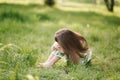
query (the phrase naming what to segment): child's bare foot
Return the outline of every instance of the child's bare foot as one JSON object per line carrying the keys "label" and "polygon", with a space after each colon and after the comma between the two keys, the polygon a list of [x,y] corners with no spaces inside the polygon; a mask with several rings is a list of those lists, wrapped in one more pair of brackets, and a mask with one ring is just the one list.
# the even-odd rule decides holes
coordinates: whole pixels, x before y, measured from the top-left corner
{"label": "child's bare foot", "polygon": [[38,67],[44,67],[46,68],[53,67],[51,66],[46,63],[40,63],[39,62]]}

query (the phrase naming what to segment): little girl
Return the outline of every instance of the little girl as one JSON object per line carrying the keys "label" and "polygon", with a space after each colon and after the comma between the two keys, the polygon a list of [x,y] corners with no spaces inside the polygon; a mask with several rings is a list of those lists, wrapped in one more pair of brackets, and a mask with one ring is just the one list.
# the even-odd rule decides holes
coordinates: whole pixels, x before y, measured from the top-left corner
{"label": "little girl", "polygon": [[37,66],[42,67],[52,67],[57,61],[61,59],[65,59],[65,60],[69,61],[74,64],[78,64],[80,63],[84,64],[88,63],[91,59],[91,57],[92,53],[90,48],[89,47],[87,42],[84,37],[79,34],[68,29],[62,29],[58,30],[55,34],[55,41],[53,45],[52,46],[52,51],[49,57],[46,62],[42,63],[38,63],[40,64]]}

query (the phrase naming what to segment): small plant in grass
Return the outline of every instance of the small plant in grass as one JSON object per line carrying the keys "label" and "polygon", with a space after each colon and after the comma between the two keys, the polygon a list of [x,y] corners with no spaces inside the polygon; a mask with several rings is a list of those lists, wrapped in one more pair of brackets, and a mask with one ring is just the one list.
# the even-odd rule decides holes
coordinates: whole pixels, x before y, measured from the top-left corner
{"label": "small plant in grass", "polygon": [[40,21],[50,20],[50,17],[46,14],[37,14],[37,18],[38,16]]}

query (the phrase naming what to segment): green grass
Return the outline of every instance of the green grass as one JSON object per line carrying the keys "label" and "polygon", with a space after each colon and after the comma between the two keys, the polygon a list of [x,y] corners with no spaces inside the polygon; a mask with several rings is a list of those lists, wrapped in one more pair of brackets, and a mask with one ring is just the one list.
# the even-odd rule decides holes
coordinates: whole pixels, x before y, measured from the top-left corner
{"label": "green grass", "polygon": [[[79,11],[65,10],[57,6],[56,8],[49,8],[45,6],[37,5],[26,5],[6,4],[0,4],[0,80],[119,80],[120,78],[120,63],[119,65],[120,59],[120,19],[119,15],[118,15],[115,10],[115,13],[110,13],[105,10],[107,9],[103,9],[103,5],[98,7],[104,10],[104,12],[100,11],[100,12],[97,11],[97,7],[91,10],[90,6],[86,4],[86,9],[88,9],[88,11]],[[53,68],[45,69],[47,68],[37,68],[36,65],[38,62],[42,62],[46,60],[50,53],[50,48],[54,41],[54,34],[57,30],[61,28],[65,28],[65,27],[78,32],[82,34],[87,40],[93,51],[93,57],[91,65],[87,67],[87,66],[82,65],[72,66],[68,67],[64,61],[62,60],[57,63],[56,64]],[[78,8],[80,8],[79,5]],[[105,15],[108,14],[110,15]]]}

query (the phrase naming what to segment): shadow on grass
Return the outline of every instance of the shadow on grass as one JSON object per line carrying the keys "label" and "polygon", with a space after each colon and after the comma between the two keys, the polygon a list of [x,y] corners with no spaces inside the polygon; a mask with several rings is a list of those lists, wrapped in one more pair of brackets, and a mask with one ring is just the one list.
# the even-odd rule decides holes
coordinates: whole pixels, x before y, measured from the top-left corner
{"label": "shadow on grass", "polygon": [[[70,20],[68,21],[72,22],[76,21],[75,22],[83,23],[87,23],[87,22],[92,24],[96,24],[100,25],[99,24],[103,26],[103,25],[106,26],[103,24],[109,25],[105,27],[107,27],[111,25],[114,26],[119,26],[120,24],[120,18],[116,16],[108,16],[101,14],[91,11],[87,12],[81,11],[77,12],[71,11],[63,11],[56,8],[52,8],[52,9],[47,11],[47,8],[46,10],[44,13],[38,12],[37,11],[43,9],[45,9],[46,7],[41,5],[35,4],[23,5],[13,4],[9,4],[3,3],[1,4],[0,5],[1,8],[0,8],[1,10],[2,9],[0,13],[0,21],[3,21],[5,19],[9,18],[9,19],[23,22],[31,20],[33,20],[32,14],[33,16],[33,14],[37,16],[35,17],[38,18],[34,20],[39,21],[43,21],[47,20],[52,21],[55,19],[55,21],[57,20],[58,22],[61,18],[62,19],[65,21],[68,20],[66,21]],[[22,10],[26,11],[22,13],[25,13],[23,14],[20,12],[18,12]],[[36,8],[36,12],[31,11]],[[6,9],[8,10],[3,10]]]}
{"label": "shadow on grass", "polygon": [[62,15],[67,16],[68,16],[68,15],[73,17],[69,18],[70,21],[70,19],[74,20],[74,18],[77,22],[77,19],[80,23],[81,22],[87,21],[84,23],[88,23],[86,22],[91,23],[97,24],[98,23],[99,23],[103,25],[108,25],[108,26],[105,27],[109,27],[109,25],[111,26],[120,26],[120,17],[111,15],[112,16],[109,16],[98,13],[91,11],[87,12],[81,11],[76,12],[72,11],[63,11],[58,9],[57,8],[58,12],[60,12],[59,16],[60,15],[64,16]]}
{"label": "shadow on grass", "polygon": [[17,20],[15,21],[25,22],[26,20],[27,18],[28,20],[27,16],[24,15],[19,13],[20,12],[10,11],[12,10],[8,11],[5,11],[0,14],[0,21],[2,21],[6,19]]}
{"label": "shadow on grass", "polygon": [[51,19],[49,15],[45,14],[39,14],[35,15],[39,18],[39,22],[40,21],[50,20]]}
{"label": "shadow on grass", "polygon": [[30,21],[34,22],[33,16],[32,13],[28,12],[31,11],[32,11],[33,8],[38,8],[38,9],[42,6],[33,4],[26,5],[18,4],[12,4],[4,3],[0,3],[0,22],[5,20],[8,19],[13,20],[19,22],[32,22]]}

